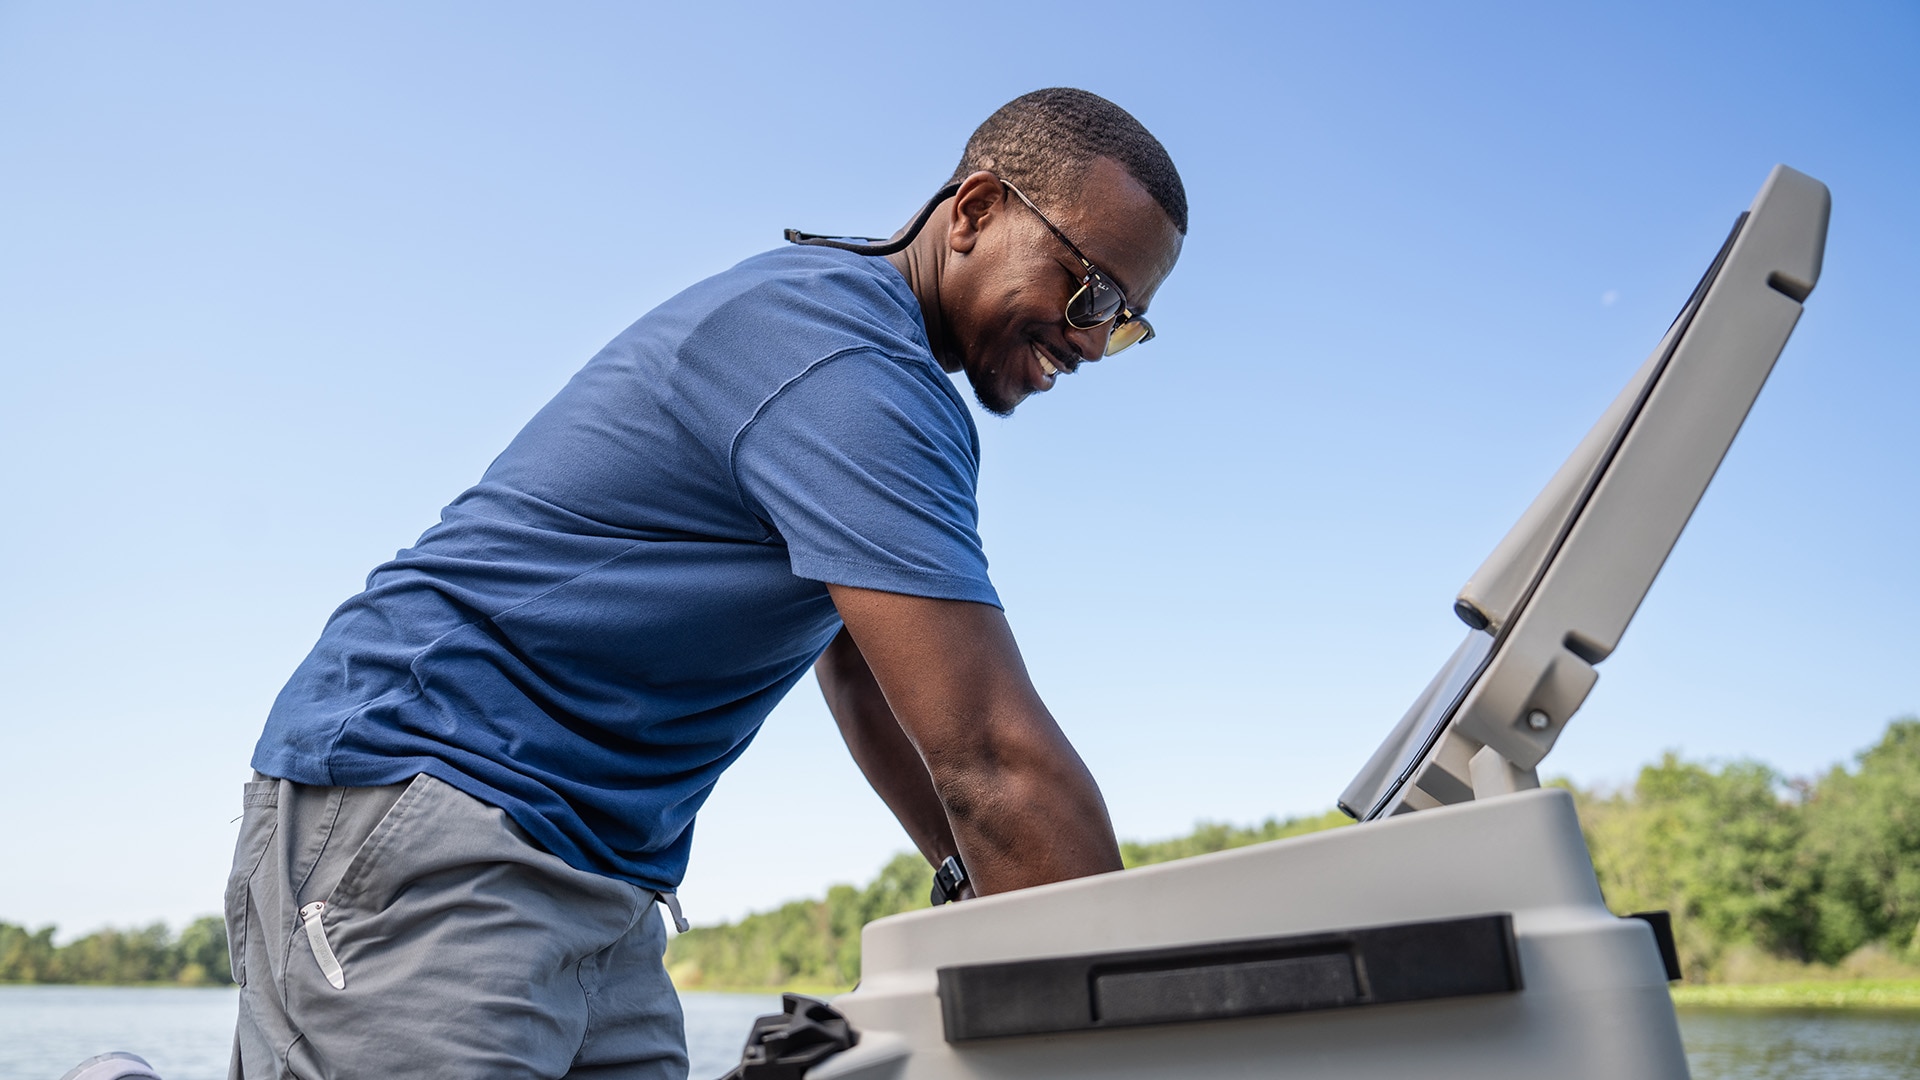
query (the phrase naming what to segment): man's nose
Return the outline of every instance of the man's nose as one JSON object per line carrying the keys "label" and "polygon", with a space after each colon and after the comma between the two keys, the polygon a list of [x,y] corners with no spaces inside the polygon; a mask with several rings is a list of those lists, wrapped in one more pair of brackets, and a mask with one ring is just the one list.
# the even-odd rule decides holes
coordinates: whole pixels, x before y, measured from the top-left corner
{"label": "man's nose", "polygon": [[1069,325],[1065,336],[1070,345],[1085,362],[1098,361],[1104,357],[1108,340],[1113,323],[1109,321],[1090,329],[1079,329]]}

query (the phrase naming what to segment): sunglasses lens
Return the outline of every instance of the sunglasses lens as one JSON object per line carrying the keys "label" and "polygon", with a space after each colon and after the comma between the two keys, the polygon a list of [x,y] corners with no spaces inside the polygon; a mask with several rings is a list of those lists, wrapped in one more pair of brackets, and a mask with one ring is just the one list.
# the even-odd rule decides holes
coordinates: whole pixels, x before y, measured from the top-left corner
{"label": "sunglasses lens", "polygon": [[1150,340],[1155,334],[1151,326],[1144,318],[1135,318],[1115,327],[1109,335],[1105,355],[1113,356],[1142,341]]}
{"label": "sunglasses lens", "polygon": [[1122,293],[1097,274],[1069,298],[1065,313],[1069,324],[1078,329],[1092,329],[1112,319],[1118,314],[1125,302]]}

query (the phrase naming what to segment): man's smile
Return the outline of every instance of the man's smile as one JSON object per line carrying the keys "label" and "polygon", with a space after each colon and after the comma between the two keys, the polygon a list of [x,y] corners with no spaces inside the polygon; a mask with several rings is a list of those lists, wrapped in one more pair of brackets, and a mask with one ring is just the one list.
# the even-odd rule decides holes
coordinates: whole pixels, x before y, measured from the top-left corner
{"label": "man's smile", "polygon": [[1042,377],[1034,383],[1034,390],[1039,393],[1050,389],[1060,373],[1072,374],[1080,365],[1038,339],[1031,341],[1030,347],[1038,366]]}

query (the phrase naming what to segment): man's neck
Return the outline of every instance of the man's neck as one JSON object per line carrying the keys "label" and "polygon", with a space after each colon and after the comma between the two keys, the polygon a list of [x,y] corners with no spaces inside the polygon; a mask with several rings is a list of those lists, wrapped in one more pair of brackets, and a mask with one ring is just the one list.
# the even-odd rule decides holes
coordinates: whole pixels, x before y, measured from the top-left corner
{"label": "man's neck", "polygon": [[948,252],[945,222],[950,215],[949,200],[942,201],[920,233],[906,249],[884,257],[906,280],[922,311],[924,325],[932,351],[944,369],[951,372],[960,370],[959,355],[948,331],[941,302],[942,269]]}

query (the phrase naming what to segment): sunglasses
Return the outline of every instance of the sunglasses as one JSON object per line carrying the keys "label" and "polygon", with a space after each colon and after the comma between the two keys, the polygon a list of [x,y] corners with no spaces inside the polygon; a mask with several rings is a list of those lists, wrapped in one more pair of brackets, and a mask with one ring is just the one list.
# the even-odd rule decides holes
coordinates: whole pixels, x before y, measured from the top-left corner
{"label": "sunglasses", "polygon": [[[1016,186],[1002,179],[1003,186],[1014,193],[1071,252],[1085,271],[1078,279],[1079,287],[1066,303],[1065,316],[1070,326],[1082,330],[1092,330],[1112,321],[1104,356],[1114,356],[1132,346],[1151,339],[1156,335],[1149,321],[1129,309],[1124,292],[1082,253],[1078,247]],[[883,256],[905,249],[924,226],[939,203],[959,191],[959,181],[944,186],[920,211],[904,233],[891,240],[810,234],[794,229],[785,229],[784,238],[793,243],[831,247],[871,256]]]}
{"label": "sunglasses", "polygon": [[1002,178],[1001,183],[1024,203],[1067,248],[1081,264],[1085,272],[1079,279],[1079,289],[1066,301],[1065,316],[1070,326],[1082,330],[1092,330],[1112,321],[1104,356],[1114,356],[1139,343],[1150,340],[1156,335],[1152,326],[1143,316],[1136,315],[1128,306],[1124,292],[1096,267],[1064,233],[1014,184]]}

